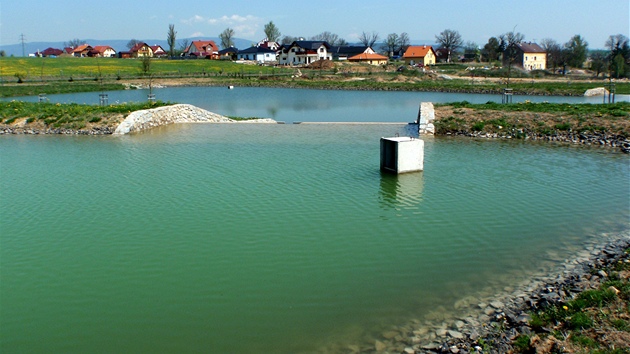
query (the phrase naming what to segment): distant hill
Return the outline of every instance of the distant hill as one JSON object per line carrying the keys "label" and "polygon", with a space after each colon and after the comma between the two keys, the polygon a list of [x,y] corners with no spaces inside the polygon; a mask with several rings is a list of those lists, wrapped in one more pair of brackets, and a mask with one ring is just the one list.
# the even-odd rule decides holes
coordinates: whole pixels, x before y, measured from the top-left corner
{"label": "distant hill", "polygon": [[[50,47],[54,48],[63,49],[64,45],[64,42],[31,42],[24,45],[25,52],[25,56],[27,56],[38,51],[42,51]],[[115,49],[118,52],[128,50],[127,46],[128,40],[101,40],[87,39],[83,41],[91,46],[102,45],[108,45]],[[22,56],[22,44],[13,44],[9,45],[4,45],[0,46],[0,50],[4,50],[7,56]],[[236,48],[245,49],[251,46],[253,42],[249,40],[236,38],[234,40]],[[220,46],[220,39],[216,37],[194,37],[196,38],[178,39],[177,42],[178,49],[182,40],[187,40],[189,41],[203,39],[208,40],[214,40]],[[168,45],[166,40],[141,40],[150,45],[159,45],[168,51]]]}

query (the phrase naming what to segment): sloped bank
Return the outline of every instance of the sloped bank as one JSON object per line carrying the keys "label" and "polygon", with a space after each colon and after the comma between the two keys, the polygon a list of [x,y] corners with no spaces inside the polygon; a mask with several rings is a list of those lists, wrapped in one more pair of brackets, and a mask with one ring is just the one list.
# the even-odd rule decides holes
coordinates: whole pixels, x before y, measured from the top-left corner
{"label": "sloped bank", "polygon": [[535,103],[500,105],[492,103],[474,105],[463,102],[436,106],[435,121],[436,135],[451,136],[461,136],[490,139],[517,139],[539,141],[558,142],[589,146],[600,146],[617,149],[626,153],[630,153],[630,108],[625,102],[614,105],[579,105]]}
{"label": "sloped bank", "polygon": [[189,104],[176,104],[176,105],[154,108],[154,109],[135,111],[128,115],[122,123],[120,123],[113,133],[115,135],[122,135],[130,133],[143,131],[149,129],[160,126],[178,123],[237,123],[241,122],[256,123],[277,123],[271,119],[236,120],[214,113],[205,110]]}

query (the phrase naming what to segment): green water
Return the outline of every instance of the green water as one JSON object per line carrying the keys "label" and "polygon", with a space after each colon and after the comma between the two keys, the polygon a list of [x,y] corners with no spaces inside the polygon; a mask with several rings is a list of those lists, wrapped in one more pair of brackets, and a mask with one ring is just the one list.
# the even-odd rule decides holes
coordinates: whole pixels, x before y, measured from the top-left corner
{"label": "green water", "polygon": [[379,138],[405,132],[396,125],[178,125],[125,137],[0,136],[0,352],[168,352],[283,353],[316,351],[332,342],[352,343],[387,326],[422,317],[437,308],[452,309],[455,301],[489,286],[503,287],[540,269],[551,253],[565,256],[605,232],[618,232],[630,228],[630,169],[628,156],[607,150],[513,142],[426,138],[425,172],[393,177],[379,173]]}

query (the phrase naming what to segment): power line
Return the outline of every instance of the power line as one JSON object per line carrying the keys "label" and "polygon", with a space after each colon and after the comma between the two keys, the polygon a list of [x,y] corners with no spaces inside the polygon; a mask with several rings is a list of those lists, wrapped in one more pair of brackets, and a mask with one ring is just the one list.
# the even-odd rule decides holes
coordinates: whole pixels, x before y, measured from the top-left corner
{"label": "power line", "polygon": [[24,34],[21,34],[20,37],[21,42],[22,46],[22,55],[23,57],[27,56],[25,54],[25,42],[26,38]]}

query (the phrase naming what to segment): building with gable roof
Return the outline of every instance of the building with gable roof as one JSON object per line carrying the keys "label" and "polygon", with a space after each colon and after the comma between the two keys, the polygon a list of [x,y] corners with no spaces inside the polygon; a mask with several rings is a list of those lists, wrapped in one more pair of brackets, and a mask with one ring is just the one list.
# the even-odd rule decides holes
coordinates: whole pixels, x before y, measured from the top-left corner
{"label": "building with gable roof", "polygon": [[436,54],[432,46],[422,45],[424,46],[409,46],[405,52],[403,56],[404,62],[408,65],[415,65],[422,64],[423,66],[434,65],[436,62]]}
{"label": "building with gable roof", "polygon": [[255,61],[259,63],[269,63],[276,62],[277,58],[276,55],[276,51],[265,47],[251,47],[246,49],[238,51],[237,56],[237,60],[248,60]]}
{"label": "building with gable roof", "polygon": [[288,45],[283,45],[280,50],[279,61],[280,65],[308,65],[319,60],[332,60],[332,53],[329,52],[331,47],[326,41],[295,41]]}
{"label": "building with gable roof", "polygon": [[340,61],[347,60],[351,57],[361,54],[374,54],[376,53],[371,47],[367,46],[332,46],[330,51],[334,60],[338,60]]}
{"label": "building with gable roof", "polygon": [[525,70],[531,71],[532,70],[546,70],[546,51],[536,43],[526,42],[528,43],[523,42],[514,45],[516,52],[516,56],[515,63],[520,66]]}
{"label": "building with gable roof", "polygon": [[164,57],[168,56],[168,54],[161,46],[156,44],[156,45],[150,47],[153,53],[153,56],[156,57]]}
{"label": "building with gable roof", "polygon": [[109,46],[104,45],[102,46],[94,46],[92,51],[89,54],[89,56],[106,57],[116,57],[116,52],[113,48]]}
{"label": "building with gable roof", "polygon": [[388,63],[388,57],[375,53],[361,53],[346,59],[350,62],[354,62],[365,63],[373,65],[384,65]]}
{"label": "building with gable roof", "polygon": [[85,57],[89,56],[90,51],[94,50],[93,49],[89,44],[84,44],[72,49],[72,55],[76,57]]}
{"label": "building with gable roof", "polygon": [[219,49],[215,42],[211,40],[195,40],[188,46],[184,52],[184,55],[189,56],[200,58],[218,59],[218,55]]}

